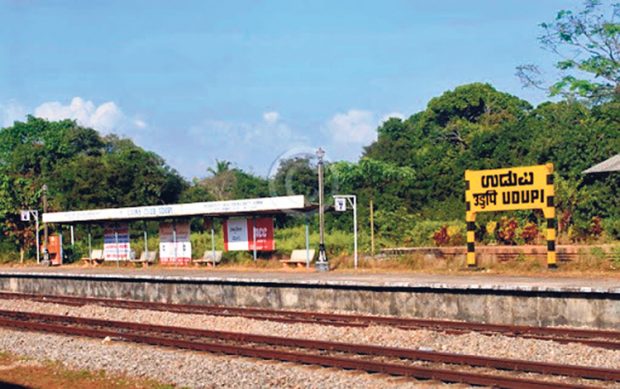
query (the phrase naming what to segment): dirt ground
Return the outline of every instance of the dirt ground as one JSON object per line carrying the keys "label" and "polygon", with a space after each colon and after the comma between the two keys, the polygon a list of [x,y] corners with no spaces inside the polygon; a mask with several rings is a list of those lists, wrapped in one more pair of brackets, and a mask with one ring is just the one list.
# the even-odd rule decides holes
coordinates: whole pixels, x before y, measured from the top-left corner
{"label": "dirt ground", "polygon": [[93,372],[84,370],[70,370],[58,363],[50,362],[40,362],[17,357],[6,353],[0,353],[0,388],[26,388],[57,389],[71,388],[92,389],[106,388],[121,389],[172,389],[173,386],[152,381],[142,380],[106,374],[104,371]]}

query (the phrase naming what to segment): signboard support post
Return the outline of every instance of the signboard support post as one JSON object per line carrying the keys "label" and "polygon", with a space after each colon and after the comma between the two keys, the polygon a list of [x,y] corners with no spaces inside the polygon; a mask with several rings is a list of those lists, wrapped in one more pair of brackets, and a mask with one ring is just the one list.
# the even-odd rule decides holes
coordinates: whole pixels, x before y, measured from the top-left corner
{"label": "signboard support post", "polygon": [[21,210],[21,221],[25,222],[29,222],[31,214],[35,219],[35,227],[36,247],[36,252],[37,264],[41,263],[40,262],[40,252],[39,231],[38,210]]}
{"label": "signboard support post", "polygon": [[357,227],[357,206],[356,195],[334,195],[335,202],[336,206],[336,211],[342,212],[346,211],[346,201],[350,204],[353,210],[353,221],[354,243],[354,268],[357,269],[358,265],[358,258]]}
{"label": "signboard support post", "polygon": [[547,227],[546,231],[547,243],[547,267],[552,269],[557,268],[556,247],[556,217],[554,196],[555,197],[554,185],[553,164],[548,165],[547,186],[547,191],[546,208],[544,208],[544,215],[546,219],[546,223]]}
{"label": "signboard support post", "polygon": [[70,229],[71,243],[72,248],[75,244],[74,230],[74,226],[72,225],[70,225]]}
{"label": "signboard support post", "polygon": [[478,212],[522,210],[538,209],[543,211],[546,220],[547,256],[547,265],[549,269],[557,268],[556,247],[556,223],[554,177],[554,168],[552,163],[543,165],[474,171],[466,169],[465,176],[466,191],[467,253],[466,262],[468,268],[477,268],[475,249],[475,220]]}
{"label": "signboard support post", "polygon": [[477,268],[477,263],[475,251],[475,221],[476,215],[472,212],[467,212],[466,217],[466,223],[467,227],[466,229],[467,245],[467,249],[466,260],[468,268]]}

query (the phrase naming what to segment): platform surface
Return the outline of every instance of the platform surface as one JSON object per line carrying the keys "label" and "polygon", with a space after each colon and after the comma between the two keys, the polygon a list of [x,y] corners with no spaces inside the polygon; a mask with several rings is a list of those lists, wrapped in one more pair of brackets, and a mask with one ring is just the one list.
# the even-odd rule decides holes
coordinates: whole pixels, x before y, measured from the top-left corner
{"label": "platform surface", "polygon": [[620,277],[604,277],[596,276],[580,277],[554,276],[548,274],[544,277],[495,275],[482,273],[461,273],[457,275],[427,274],[404,272],[335,271],[324,273],[303,270],[299,271],[236,271],[207,268],[167,268],[155,267],[151,268],[111,267],[76,267],[72,266],[52,267],[34,266],[30,267],[0,267],[0,278],[18,274],[22,276],[37,276],[64,277],[77,275],[95,279],[106,279],[110,278],[152,280],[182,281],[229,282],[314,285],[331,285],[426,288],[441,289],[478,289],[562,292],[599,293],[620,294]]}

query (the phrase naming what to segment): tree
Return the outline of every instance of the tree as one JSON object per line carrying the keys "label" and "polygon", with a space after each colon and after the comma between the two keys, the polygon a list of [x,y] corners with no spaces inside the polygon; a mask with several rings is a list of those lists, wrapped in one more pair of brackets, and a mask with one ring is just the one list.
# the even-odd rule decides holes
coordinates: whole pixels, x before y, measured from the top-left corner
{"label": "tree", "polygon": [[45,184],[49,187],[49,211],[56,211],[171,203],[176,203],[181,193],[187,185],[177,172],[169,167],[161,157],[137,146],[130,140],[111,135],[102,138],[95,130],[79,126],[75,121],[67,120],[53,122],[29,116],[25,122],[15,122],[13,126],[0,129],[0,228],[7,239],[21,247],[31,246],[34,240],[34,230],[31,224],[19,221],[19,209],[41,209],[40,198],[41,187]]}
{"label": "tree", "polygon": [[209,167],[207,170],[212,176],[201,180],[199,184],[205,186],[214,198],[219,201],[232,199],[234,196],[233,192],[236,179],[234,172],[230,168],[231,162],[223,160],[216,160],[216,164],[215,168]]}
{"label": "tree", "polygon": [[[543,32],[539,39],[543,48],[557,55],[559,59],[555,66],[561,73],[560,79],[547,88],[550,96],[559,95],[572,98],[585,98],[595,103],[620,99],[620,24],[617,19],[620,18],[620,4],[610,4],[606,8],[601,0],[587,0],[583,10],[576,12],[565,10],[559,11],[554,21],[540,24]],[[517,73],[525,86],[543,87],[543,82],[539,79],[541,72],[536,65],[528,64],[517,67]]]}
{"label": "tree", "polygon": [[[291,195],[303,195],[311,201],[318,202],[318,179],[316,165],[313,164],[309,158],[296,157],[281,161],[275,176],[273,178],[272,186],[277,194],[282,196]],[[330,187],[329,185],[330,181],[326,178],[325,183],[325,192],[328,193]]]}

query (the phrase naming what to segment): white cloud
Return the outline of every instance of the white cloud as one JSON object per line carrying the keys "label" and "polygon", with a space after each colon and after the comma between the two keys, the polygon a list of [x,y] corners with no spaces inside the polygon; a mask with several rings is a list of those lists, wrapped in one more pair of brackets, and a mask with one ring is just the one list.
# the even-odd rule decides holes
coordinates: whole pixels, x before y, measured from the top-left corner
{"label": "white cloud", "polygon": [[25,120],[27,113],[27,109],[23,106],[12,100],[5,104],[0,104],[0,123],[3,127],[7,127],[12,126],[15,121],[20,120]]}
{"label": "white cloud", "polygon": [[279,121],[280,116],[278,112],[274,111],[269,111],[271,112],[267,112],[263,113],[263,119],[266,123],[272,125]]}
{"label": "white cloud", "polygon": [[331,118],[327,123],[326,128],[333,141],[340,143],[368,144],[376,139],[376,132],[377,122],[373,113],[368,111],[352,109],[344,113],[338,113]]}
{"label": "white cloud", "polygon": [[98,106],[91,101],[82,99],[81,97],[74,97],[68,105],[64,105],[58,101],[46,102],[35,108],[34,115],[49,120],[75,119],[82,126],[90,127],[103,132],[114,132],[127,126],[128,120],[120,108],[113,101],[103,103]]}
{"label": "white cloud", "polygon": [[139,117],[131,118],[127,117],[116,103],[112,101],[107,102],[97,105],[92,101],[84,99],[80,97],[74,97],[69,104],[64,105],[60,102],[56,101],[45,102],[34,109],[34,116],[50,120],[57,120],[72,119],[77,121],[80,125],[92,128],[104,133],[108,133],[112,132],[123,135],[132,136],[138,135],[134,130],[141,130],[148,126],[145,120]]}

